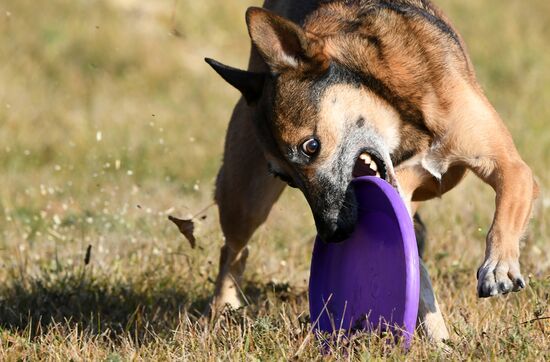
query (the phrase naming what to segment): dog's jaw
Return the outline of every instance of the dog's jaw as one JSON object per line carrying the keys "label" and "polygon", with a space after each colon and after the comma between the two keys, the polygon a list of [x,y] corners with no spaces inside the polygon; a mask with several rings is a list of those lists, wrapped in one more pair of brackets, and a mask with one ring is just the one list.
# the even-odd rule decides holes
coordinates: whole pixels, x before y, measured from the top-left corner
{"label": "dog's jaw", "polygon": [[352,171],[352,177],[356,178],[364,176],[375,176],[381,178],[386,179],[386,167],[384,162],[378,157],[371,152],[366,151],[362,151],[356,161]]}

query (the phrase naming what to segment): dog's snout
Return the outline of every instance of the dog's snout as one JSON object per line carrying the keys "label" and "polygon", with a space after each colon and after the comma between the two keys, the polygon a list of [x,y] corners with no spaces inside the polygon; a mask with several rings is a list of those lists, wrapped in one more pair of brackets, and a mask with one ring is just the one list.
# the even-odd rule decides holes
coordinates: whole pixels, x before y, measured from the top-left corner
{"label": "dog's snout", "polygon": [[350,237],[355,228],[358,212],[356,199],[354,190],[349,182],[343,186],[338,183],[330,183],[326,182],[325,186],[329,185],[333,187],[326,187],[322,190],[317,190],[317,197],[309,197],[308,201],[312,210],[318,235],[321,240],[326,243],[338,243],[343,241]]}
{"label": "dog's snout", "polygon": [[318,235],[323,242],[328,243],[339,243],[349,238],[354,231],[357,217],[357,213],[355,208],[348,208],[344,212],[340,212],[336,218],[326,217],[326,215],[315,217],[315,221],[317,229]]}
{"label": "dog's snout", "polygon": [[323,242],[328,243],[340,243],[349,238],[352,233],[354,229],[354,225],[352,224],[345,227],[336,226],[335,228],[328,228],[324,230],[318,227],[318,235]]}

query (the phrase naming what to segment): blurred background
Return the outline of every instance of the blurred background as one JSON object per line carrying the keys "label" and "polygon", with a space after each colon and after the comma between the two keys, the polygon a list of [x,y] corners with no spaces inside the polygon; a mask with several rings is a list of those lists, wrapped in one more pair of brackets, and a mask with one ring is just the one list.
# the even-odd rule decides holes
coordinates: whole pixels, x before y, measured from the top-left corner
{"label": "blurred background", "polygon": [[[0,0],[0,332],[4,340],[16,340],[25,333],[39,336],[71,333],[75,325],[95,337],[107,329],[119,336],[147,335],[149,329],[162,336],[181,326],[181,313],[197,316],[212,291],[222,239],[215,207],[205,210],[206,219],[197,223],[198,248],[192,249],[166,216],[190,217],[211,204],[215,175],[221,163],[224,135],[232,108],[239,96],[202,61],[206,56],[245,69],[250,46],[243,17],[246,7],[262,3],[248,0],[204,1],[179,0],[51,0],[44,2],[21,0]],[[484,239],[490,225],[494,204],[492,191],[471,175],[455,190],[420,210],[430,231],[426,258],[446,314],[457,327],[472,325],[463,335],[492,329],[485,314],[490,309],[506,322],[548,313],[550,266],[549,228],[550,188],[550,2],[546,0],[441,0],[436,2],[445,10],[466,41],[483,88],[509,128],[521,154],[537,175],[542,192],[528,235],[523,244],[522,271],[532,279],[530,289],[505,301],[478,301],[475,297],[475,274],[484,254]],[[288,189],[274,209],[269,220],[253,237],[245,287],[252,300],[285,308],[279,292],[288,293],[295,319],[307,311],[307,281],[314,226],[302,194]],[[459,315],[470,306],[485,309],[466,321]],[[274,310],[257,308],[251,314],[270,320]],[[45,346],[39,338],[34,353],[13,342],[31,356]],[[89,264],[83,263],[88,245],[92,246]],[[65,328],[69,331],[46,332],[53,327]],[[101,353],[109,354],[112,348],[108,342]],[[60,342],[58,352],[67,346]],[[289,341],[288,350],[297,347]]]}

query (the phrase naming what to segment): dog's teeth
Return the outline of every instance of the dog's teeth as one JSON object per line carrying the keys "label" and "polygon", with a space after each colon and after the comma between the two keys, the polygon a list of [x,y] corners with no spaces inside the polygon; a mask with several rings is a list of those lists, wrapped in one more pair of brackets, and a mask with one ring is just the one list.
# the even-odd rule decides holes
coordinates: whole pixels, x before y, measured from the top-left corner
{"label": "dog's teeth", "polygon": [[376,172],[376,177],[381,178],[381,176],[379,172]]}
{"label": "dog's teeth", "polygon": [[363,160],[366,165],[367,163],[367,165],[371,163],[371,159],[370,155],[366,154],[368,153],[364,153],[360,155],[359,158]]}
{"label": "dog's teeth", "polygon": [[377,165],[374,161],[370,163],[370,167],[373,171],[377,171],[378,170],[378,166]]}

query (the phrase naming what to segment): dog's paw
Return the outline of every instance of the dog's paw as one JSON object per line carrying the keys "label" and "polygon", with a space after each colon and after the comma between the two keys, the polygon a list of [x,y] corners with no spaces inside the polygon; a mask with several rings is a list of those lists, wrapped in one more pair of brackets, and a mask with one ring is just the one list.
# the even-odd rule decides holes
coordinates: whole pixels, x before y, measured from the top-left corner
{"label": "dog's paw", "polygon": [[501,294],[506,294],[512,291],[516,292],[526,287],[525,281],[521,273],[518,259],[500,260],[489,257],[478,270],[477,276],[478,280],[477,290],[479,298],[485,298],[495,296]]}

